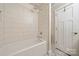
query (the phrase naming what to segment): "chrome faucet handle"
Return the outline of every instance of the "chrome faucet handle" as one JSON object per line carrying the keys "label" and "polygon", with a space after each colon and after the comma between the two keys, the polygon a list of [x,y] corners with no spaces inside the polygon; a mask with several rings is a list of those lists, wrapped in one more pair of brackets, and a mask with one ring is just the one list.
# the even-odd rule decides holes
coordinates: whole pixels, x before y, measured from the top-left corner
{"label": "chrome faucet handle", "polygon": [[40,36],[41,35],[44,33],[40,32]]}
{"label": "chrome faucet handle", "polygon": [[0,9],[0,14],[2,12]]}

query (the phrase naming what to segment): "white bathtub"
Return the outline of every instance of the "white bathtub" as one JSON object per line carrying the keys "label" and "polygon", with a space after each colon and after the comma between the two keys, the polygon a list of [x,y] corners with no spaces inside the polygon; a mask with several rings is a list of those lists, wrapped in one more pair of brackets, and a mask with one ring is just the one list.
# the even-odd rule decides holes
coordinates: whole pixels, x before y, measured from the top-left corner
{"label": "white bathtub", "polygon": [[46,41],[36,40],[30,39],[32,40],[25,40],[13,43],[6,45],[1,48],[0,49],[0,55],[3,56],[42,56],[46,54],[47,52],[47,42]]}

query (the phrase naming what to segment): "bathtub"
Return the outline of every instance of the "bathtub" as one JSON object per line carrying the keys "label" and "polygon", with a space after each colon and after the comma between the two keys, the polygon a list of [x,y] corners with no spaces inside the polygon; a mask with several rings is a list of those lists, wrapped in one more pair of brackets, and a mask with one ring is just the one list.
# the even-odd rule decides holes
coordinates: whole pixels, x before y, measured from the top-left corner
{"label": "bathtub", "polygon": [[42,56],[46,54],[47,52],[47,42],[43,40],[39,40],[35,39],[37,40],[30,39],[29,40],[25,40],[16,42],[9,44],[6,45],[0,48],[0,55],[3,56]]}

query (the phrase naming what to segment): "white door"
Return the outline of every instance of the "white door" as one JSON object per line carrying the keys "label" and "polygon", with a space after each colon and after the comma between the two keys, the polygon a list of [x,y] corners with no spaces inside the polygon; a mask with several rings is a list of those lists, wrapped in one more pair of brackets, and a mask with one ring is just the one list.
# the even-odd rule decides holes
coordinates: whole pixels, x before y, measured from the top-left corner
{"label": "white door", "polygon": [[72,39],[73,35],[72,37],[73,27],[73,5],[72,5],[65,7],[64,16],[65,14],[64,23],[64,47],[67,52],[71,51],[72,49],[72,42],[73,40]]}
{"label": "white door", "polygon": [[64,24],[64,43],[63,41],[64,45],[63,43],[64,47],[63,46],[64,50],[69,52],[72,48],[72,28],[73,22],[71,21],[65,21]]}
{"label": "white door", "polygon": [[[57,11],[57,16],[58,16],[57,21],[56,21],[58,24],[56,27],[58,28],[56,31],[58,31],[56,33],[58,36],[57,37],[59,38],[55,40],[57,41],[57,46],[56,47],[64,51],[68,52],[67,51],[70,51],[72,49],[73,15],[72,15],[73,13],[72,13],[73,12],[73,9],[72,6],[65,7],[65,9],[63,8]],[[58,22],[57,21],[58,21]]]}
{"label": "white door", "polygon": [[63,30],[63,22],[64,14],[63,16],[64,12],[63,10],[65,9],[60,9],[62,10],[57,11],[55,17],[55,36],[56,48],[62,49],[63,47],[63,41],[64,43],[63,38],[64,38],[63,33],[64,35]]}

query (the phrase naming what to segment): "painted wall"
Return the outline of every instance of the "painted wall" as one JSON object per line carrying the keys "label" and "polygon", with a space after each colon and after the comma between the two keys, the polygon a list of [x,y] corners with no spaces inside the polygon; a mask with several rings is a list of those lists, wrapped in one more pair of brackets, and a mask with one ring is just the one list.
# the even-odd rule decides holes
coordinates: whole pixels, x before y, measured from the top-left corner
{"label": "painted wall", "polygon": [[53,5],[55,9],[56,9],[65,4],[67,3],[56,3]]}
{"label": "painted wall", "polygon": [[38,15],[39,13],[38,20],[38,29],[39,33],[42,32],[42,37],[44,40],[48,40],[48,25],[49,13],[49,5],[48,4],[43,4],[40,8],[39,6],[39,11]]}

